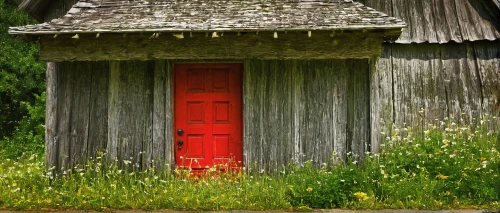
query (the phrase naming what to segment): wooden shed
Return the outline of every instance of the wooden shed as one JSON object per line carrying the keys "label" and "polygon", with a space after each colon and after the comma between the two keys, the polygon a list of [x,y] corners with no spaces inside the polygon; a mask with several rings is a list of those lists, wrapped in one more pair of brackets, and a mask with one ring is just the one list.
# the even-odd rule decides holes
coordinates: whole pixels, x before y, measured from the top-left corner
{"label": "wooden shed", "polygon": [[46,22],[41,24],[10,28],[10,33],[41,41],[40,54],[42,59],[48,61],[47,80],[46,156],[48,165],[60,171],[74,165],[84,163],[100,149],[121,165],[129,161],[137,168],[173,166],[187,166],[193,169],[203,169],[216,164],[255,165],[261,169],[271,169],[290,164],[300,164],[310,159],[318,164],[327,162],[334,151],[343,156],[349,151],[359,156],[371,149],[370,86],[370,68],[381,54],[383,41],[395,41],[406,23],[351,0],[333,1],[285,0],[267,1],[199,0],[153,1],[82,0],[77,2],[68,1],[25,0],[21,6]]}
{"label": "wooden shed", "polygon": [[445,118],[453,119],[456,124],[476,126],[480,124],[482,119],[489,119],[487,127],[490,131],[497,132],[500,127],[500,1],[496,0],[375,0],[358,0],[368,6],[401,19],[409,25],[396,41],[391,43],[387,42],[383,44],[383,53],[377,63],[377,69],[373,78],[372,103],[375,108],[372,112],[376,113],[379,131],[390,135],[393,123],[399,127],[406,125],[416,127],[425,125],[422,120],[442,122]]}
{"label": "wooden shed", "polygon": [[25,0],[20,6],[46,23],[36,25],[10,28],[10,33],[41,41],[41,58],[48,61],[46,139],[47,165],[60,171],[71,165],[81,164],[101,150],[120,164],[130,161],[138,168],[173,166],[187,166],[196,169],[230,161],[235,164],[270,170],[289,164],[301,164],[308,159],[317,164],[326,163],[335,151],[343,159],[348,151],[361,158],[365,152],[378,152],[381,132],[390,133],[392,125],[418,125],[418,115],[434,120],[450,116],[467,123],[484,114],[498,114],[498,92],[500,80],[498,7],[491,7],[495,0],[377,0],[343,1],[303,0],[286,1],[178,0],[174,1],[58,0]]}

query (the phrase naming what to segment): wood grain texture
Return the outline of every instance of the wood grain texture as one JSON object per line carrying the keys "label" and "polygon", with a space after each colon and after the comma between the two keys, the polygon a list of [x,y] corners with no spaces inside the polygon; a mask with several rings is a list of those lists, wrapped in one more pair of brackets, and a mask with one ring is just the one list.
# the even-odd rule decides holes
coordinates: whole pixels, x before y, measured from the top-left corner
{"label": "wood grain texture", "polygon": [[500,119],[498,118],[500,114],[500,53],[500,42],[473,42],[474,56],[480,81],[482,97],[481,111],[483,115],[497,116],[497,119],[489,122],[488,129],[494,131],[500,128]]}
{"label": "wood grain texture", "polygon": [[88,149],[89,157],[97,157],[97,152],[105,152],[107,147],[108,135],[108,111],[109,77],[110,73],[109,68],[109,62],[106,61],[92,62],[90,102],[89,105],[90,109],[89,126]]}
{"label": "wood grain texture", "polygon": [[[140,169],[143,162],[143,158],[144,148],[151,144],[151,139],[150,134],[152,122],[149,122],[151,117],[151,97],[153,90],[149,87],[153,85],[151,81],[153,78],[148,74],[153,72],[148,70],[148,62],[132,61],[121,61],[119,64],[118,85],[119,83],[117,106],[118,123],[116,128],[118,128],[117,141],[117,155],[118,159],[126,160],[130,160],[132,164],[127,167],[135,170]],[[125,162],[119,162],[120,164]]]}
{"label": "wood grain texture", "polygon": [[59,142],[57,133],[58,115],[58,68],[59,64],[52,62],[47,63],[46,78],[46,107],[45,124],[46,128],[45,135],[45,152],[46,156],[45,161],[47,168],[51,169],[51,168],[55,169],[59,168],[58,154],[59,156],[58,142]]}
{"label": "wood grain texture", "polygon": [[108,103],[108,119],[107,117],[108,123],[108,139],[106,151],[108,155],[109,160],[114,161],[118,161],[118,143],[119,121],[120,123],[119,116],[119,107],[118,103],[119,97],[118,98],[120,83],[119,85],[120,73],[120,61],[110,61],[109,89],[108,98],[109,96]]}
{"label": "wood grain texture", "polygon": [[165,71],[165,102],[166,100],[164,117],[165,119],[165,142],[164,157],[165,167],[172,169],[175,165],[174,164],[174,126],[173,103],[174,99],[173,86],[173,63],[169,60],[165,60],[165,67],[164,65]]}
{"label": "wood grain texture", "polygon": [[[418,129],[425,128],[429,121],[433,123],[440,121],[447,117],[453,119],[456,124],[477,126],[483,115],[497,115],[499,110],[498,99],[499,71],[499,45],[498,41],[492,42],[483,41],[481,42],[466,42],[462,44],[413,44],[409,45],[395,44],[384,44],[384,53],[378,63],[377,67],[379,74],[379,93],[383,92],[390,97],[391,80],[394,100],[387,99],[379,99],[380,122],[387,120],[383,114],[391,115],[390,110],[393,107],[394,121],[397,127],[412,126]],[[499,121],[494,119],[487,128],[491,130],[497,129]],[[392,72],[393,76],[381,74]],[[389,131],[389,126],[385,127]]]}
{"label": "wood grain texture", "polygon": [[[253,33],[243,34],[239,36],[235,33],[227,33],[218,38],[206,37],[204,33],[194,33],[192,38],[178,39],[167,33],[150,39],[151,35],[131,34],[125,37],[118,34],[104,34],[97,38],[92,34],[81,34],[79,39],[72,39],[70,35],[60,35],[55,39],[51,36],[41,36],[41,59],[48,61],[72,61],[77,60],[81,61],[96,60],[142,60],[165,59],[289,59],[328,59],[337,58],[341,59],[354,58],[369,58],[376,57],[381,54],[381,45],[384,36],[392,37],[392,34],[385,34],[385,32],[337,32],[334,37],[329,36],[332,32],[313,32],[311,39],[306,32],[291,32],[280,34],[276,40],[271,32],[262,32],[257,35]],[[398,36],[401,31],[397,31]]]}
{"label": "wood grain texture", "polygon": [[[400,127],[411,125],[420,130],[428,124],[423,120],[442,120],[446,117],[453,117],[456,123],[476,125],[483,114],[498,115],[500,107],[499,98],[500,43],[483,41],[458,44],[384,44],[384,52],[378,61],[358,60],[259,60],[249,59],[244,61],[244,152],[245,166],[261,170],[273,171],[291,163],[300,165],[310,159],[315,165],[330,162],[333,151],[337,153],[343,160],[349,150],[360,157],[367,151],[377,152],[379,142],[385,137],[380,132],[390,135],[393,123]],[[88,157],[95,156],[96,151],[104,148],[112,159],[119,159],[120,166],[124,167],[123,160],[134,159],[138,169],[173,165],[173,81],[172,64],[187,62],[180,60],[158,60],[152,61],[71,62],[49,63],[47,74],[47,118],[46,123],[47,165],[61,171],[73,164],[81,163]],[[496,118],[486,126],[491,130],[497,130],[500,122]]]}
{"label": "wood grain texture", "polygon": [[352,153],[355,160],[361,160],[365,157],[365,152],[370,152],[370,94],[369,70],[368,61],[357,61],[349,60],[346,69],[350,71],[347,90],[348,95],[347,120],[347,131],[348,151]]}
{"label": "wood grain texture", "polygon": [[[165,146],[167,142],[166,137],[165,139],[167,129],[165,123],[170,121],[166,119],[166,112],[165,110],[167,102],[166,97],[166,90],[167,86],[165,83],[167,77],[166,74],[165,60],[156,60],[154,70],[154,91],[153,120],[153,134],[152,155],[151,159],[153,162],[153,166],[159,169],[162,169],[165,163]],[[171,100],[167,101],[170,102]]]}
{"label": "wood grain texture", "polygon": [[379,153],[380,149],[380,142],[384,140],[382,137],[381,129],[384,129],[381,120],[382,120],[381,115],[381,111],[380,106],[381,100],[388,97],[380,97],[381,92],[380,85],[379,71],[377,69],[377,59],[372,59],[369,63],[369,76],[370,96],[369,100],[370,108],[370,147],[369,151],[375,153]]}
{"label": "wood grain texture", "polygon": [[69,90],[69,97],[64,104],[69,107],[69,120],[68,133],[70,138],[69,143],[69,165],[75,166],[76,165],[83,165],[87,162],[88,147],[90,107],[91,84],[92,62],[65,62],[69,64],[69,69],[65,71],[68,77],[64,83],[68,85],[67,89]]}
{"label": "wood grain texture", "polygon": [[[335,150],[341,157],[345,157],[345,150],[354,149],[355,153],[363,153],[369,149],[370,133],[368,65],[368,60],[324,60],[302,61],[297,60],[283,61],[273,61],[249,60],[245,62],[244,119],[245,133],[244,144],[245,164],[251,167],[255,165],[259,169],[272,171],[290,163],[302,165],[305,161],[310,160],[316,165],[330,162],[332,155]],[[352,114],[349,127],[348,111]],[[349,89],[354,97],[349,96]],[[349,106],[354,106],[349,111]]]}
{"label": "wood grain texture", "polygon": [[477,41],[486,40],[493,41],[500,38],[500,22],[498,18],[499,10],[495,10],[496,6],[489,0],[482,1],[478,0],[361,0],[356,0],[365,3],[365,5],[386,13],[397,18],[401,18],[408,25],[403,31],[396,43],[402,43],[406,44],[415,43],[447,43],[451,41],[460,43],[464,41]]}

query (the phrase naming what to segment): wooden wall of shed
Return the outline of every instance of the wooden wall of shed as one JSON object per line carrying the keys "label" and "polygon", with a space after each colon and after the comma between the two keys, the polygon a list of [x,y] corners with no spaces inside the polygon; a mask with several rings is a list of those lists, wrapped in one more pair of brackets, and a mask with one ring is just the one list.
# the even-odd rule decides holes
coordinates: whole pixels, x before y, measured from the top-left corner
{"label": "wooden wall of shed", "polygon": [[128,167],[133,169],[150,168],[153,164],[159,169],[172,162],[172,118],[171,67],[166,60],[159,61],[122,61],[100,62],[72,62],[50,63],[47,72],[47,108],[46,131],[46,161],[48,166],[60,171],[72,166],[85,164],[91,157],[96,157],[97,152],[107,153],[108,159],[117,160],[118,165],[124,167],[124,160],[131,161]]}
{"label": "wooden wall of shed", "polygon": [[[47,72],[47,165],[61,171],[71,166],[82,165],[99,151],[107,153],[108,159],[117,160],[119,166],[134,169],[150,168],[153,164],[158,168],[173,164],[173,145],[172,70],[174,62],[166,60],[151,61],[72,62],[51,63]],[[245,164],[250,166],[256,163],[259,169],[277,168],[291,163],[301,164],[310,159],[316,164],[327,163],[335,150],[343,159],[348,151],[360,156],[370,149],[370,102],[369,67],[368,60],[320,60],[310,61],[288,60],[246,60],[244,64],[244,142]],[[123,160],[132,161],[127,166]]]}
{"label": "wooden wall of shed", "polygon": [[245,63],[244,87],[244,147],[245,163],[250,167],[256,164],[259,169],[277,169],[289,164],[302,164],[308,160],[312,160],[316,165],[329,162],[335,150],[343,159],[348,151],[358,156],[362,156],[365,151],[369,151],[370,131],[370,118],[368,60],[348,60],[282,61],[278,60],[272,61],[251,60]]}
{"label": "wooden wall of shed", "polygon": [[[433,121],[442,121],[445,117],[452,118],[455,123],[476,126],[484,115],[498,116],[500,108],[499,98],[500,84],[500,41],[480,41],[478,42],[466,42],[462,44],[453,43],[443,44],[385,44],[383,54],[377,64],[377,69],[373,75],[377,84],[375,93],[378,94],[377,103],[371,103],[379,106],[378,113],[380,117],[379,124],[382,132],[390,133],[393,122],[397,127],[410,126],[423,128],[426,124],[422,120]],[[500,122],[497,118],[490,121],[487,128],[493,131],[498,130]]]}

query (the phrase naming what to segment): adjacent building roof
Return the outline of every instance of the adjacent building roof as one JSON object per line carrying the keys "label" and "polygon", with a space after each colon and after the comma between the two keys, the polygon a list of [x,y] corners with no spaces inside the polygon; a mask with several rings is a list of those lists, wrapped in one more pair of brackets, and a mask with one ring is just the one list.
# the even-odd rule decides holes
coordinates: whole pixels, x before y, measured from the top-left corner
{"label": "adjacent building roof", "polygon": [[385,0],[356,0],[359,2],[395,17],[403,19],[408,25],[403,31],[396,43],[447,43],[451,41],[460,43],[466,41],[489,40],[495,40],[500,39],[500,0],[393,0],[389,1]]}
{"label": "adjacent building roof", "polygon": [[347,30],[370,29],[400,29],[406,25],[402,20],[395,18],[351,0],[271,0],[267,1],[259,0],[161,0],[147,1],[89,0],[79,0],[65,16],[46,23],[17,27],[11,27],[8,31],[12,34],[49,34],[72,33],[115,33],[138,32],[164,32],[207,31],[298,31],[321,30]]}

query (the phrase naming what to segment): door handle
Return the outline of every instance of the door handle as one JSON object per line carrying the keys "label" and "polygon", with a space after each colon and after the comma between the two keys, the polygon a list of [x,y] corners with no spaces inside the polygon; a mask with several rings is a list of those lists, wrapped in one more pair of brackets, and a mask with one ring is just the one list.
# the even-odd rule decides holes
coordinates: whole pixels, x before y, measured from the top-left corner
{"label": "door handle", "polygon": [[184,140],[180,139],[177,141],[178,149],[179,150],[181,150],[183,145],[183,141]]}
{"label": "door handle", "polygon": [[183,129],[179,128],[181,129],[178,129],[177,132],[178,136],[182,136],[184,132]]}

